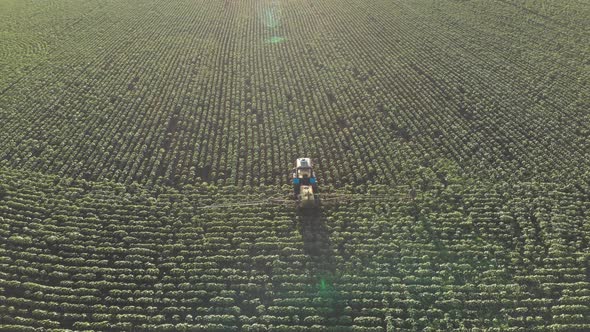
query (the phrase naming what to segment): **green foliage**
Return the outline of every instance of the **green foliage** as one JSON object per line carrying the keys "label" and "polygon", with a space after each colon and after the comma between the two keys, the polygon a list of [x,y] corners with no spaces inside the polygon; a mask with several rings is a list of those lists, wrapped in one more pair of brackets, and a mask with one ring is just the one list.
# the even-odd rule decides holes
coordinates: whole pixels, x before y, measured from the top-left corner
{"label": "green foliage", "polygon": [[[589,191],[556,184],[471,184],[417,191],[413,198],[407,196],[407,187],[388,188],[368,186],[369,193],[385,196],[388,200],[351,202],[324,206],[318,215],[300,216],[290,206],[240,207],[229,209],[199,209],[207,199],[223,188],[158,188],[157,202],[140,199],[155,193],[138,186],[131,195],[114,184],[94,183],[83,191],[69,183],[54,185],[51,177],[0,168],[0,178],[13,194],[1,208],[3,228],[11,232],[0,251],[1,262],[6,266],[0,285],[3,289],[1,312],[10,326],[104,330],[109,329],[136,329],[202,331],[353,331],[483,329],[540,329],[549,324],[557,329],[588,325],[590,286],[587,280]],[[224,192],[225,200],[236,201],[240,195]],[[259,195],[261,188],[248,188],[251,194]]]}
{"label": "green foliage", "polygon": [[[0,12],[0,331],[451,331],[590,331],[590,209],[588,55],[587,9],[582,1],[330,0],[320,1],[104,0],[2,1]],[[299,214],[289,205],[247,206],[204,210],[202,206],[289,196],[286,172],[300,155],[314,158],[322,191],[364,199],[326,203],[317,214]]]}
{"label": "green foliage", "polygon": [[[294,158],[304,155],[316,158],[320,183],[338,188],[370,184],[448,186],[464,177],[510,181],[574,182],[588,176],[586,147],[590,143],[585,64],[586,45],[584,3],[565,1],[460,2],[453,0],[419,0],[403,6],[390,0],[354,1],[331,0],[316,6],[269,1],[255,5],[249,2],[178,0],[156,10],[162,0],[149,0],[139,3],[115,0],[99,5],[90,0],[27,4],[9,0],[12,6],[0,9],[3,66],[0,70],[0,165],[83,180],[113,181],[127,185],[132,194],[138,185],[282,185]],[[269,11],[276,24],[264,25]]]}

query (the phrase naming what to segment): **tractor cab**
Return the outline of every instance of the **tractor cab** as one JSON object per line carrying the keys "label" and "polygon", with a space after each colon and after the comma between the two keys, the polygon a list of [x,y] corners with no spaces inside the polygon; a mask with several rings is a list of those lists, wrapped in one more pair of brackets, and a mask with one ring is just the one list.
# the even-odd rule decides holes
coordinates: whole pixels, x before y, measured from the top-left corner
{"label": "tractor cab", "polygon": [[300,207],[317,207],[319,204],[319,200],[316,175],[313,170],[312,163],[310,158],[297,158],[295,168],[292,169],[291,176],[294,192],[294,197],[298,202]]}

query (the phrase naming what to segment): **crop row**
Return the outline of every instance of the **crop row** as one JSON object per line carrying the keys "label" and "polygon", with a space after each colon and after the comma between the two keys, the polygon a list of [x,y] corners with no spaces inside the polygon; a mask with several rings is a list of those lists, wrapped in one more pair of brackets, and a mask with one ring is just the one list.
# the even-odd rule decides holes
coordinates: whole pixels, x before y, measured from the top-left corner
{"label": "crop row", "polygon": [[[321,181],[339,187],[349,184],[379,183],[386,184],[412,181],[414,168],[446,160],[460,166],[463,172],[477,178],[574,182],[588,176],[579,165],[588,164],[588,118],[583,116],[585,96],[579,79],[584,70],[576,51],[584,37],[579,31],[571,32],[571,26],[547,20],[548,37],[539,32],[533,21],[519,22],[519,7],[458,4],[421,1],[413,5],[384,1],[362,2],[334,0],[315,4],[308,3],[179,1],[165,4],[154,1],[131,5],[115,1],[87,14],[78,33],[67,35],[65,51],[52,53],[46,61],[0,96],[2,115],[0,158],[5,166],[92,180],[111,180],[122,183],[182,185],[206,182],[225,185],[283,184],[294,158],[303,155],[315,158]],[[546,51],[548,39],[568,32],[578,37],[562,42],[563,53]],[[531,49],[535,56],[526,57],[521,48]],[[480,21],[480,13],[485,11],[487,19]],[[271,25],[266,13],[272,13]]]}
{"label": "crop row", "polygon": [[229,209],[199,209],[211,197],[219,196],[230,202],[244,198],[212,186],[191,187],[190,191],[161,187],[156,193],[137,186],[71,181],[5,170],[0,177],[4,185],[0,209],[3,243],[0,249],[0,286],[3,290],[1,312],[3,322],[19,326],[125,330],[130,327],[160,329],[179,328],[197,330],[208,328],[237,329],[383,331],[387,329],[427,329],[476,328],[528,330],[587,328],[589,313],[588,252],[587,197],[578,191],[551,184],[535,185],[477,186],[467,189],[456,186],[419,192],[411,199],[390,189],[391,199],[326,205],[317,216],[296,215],[290,207],[236,207]]}

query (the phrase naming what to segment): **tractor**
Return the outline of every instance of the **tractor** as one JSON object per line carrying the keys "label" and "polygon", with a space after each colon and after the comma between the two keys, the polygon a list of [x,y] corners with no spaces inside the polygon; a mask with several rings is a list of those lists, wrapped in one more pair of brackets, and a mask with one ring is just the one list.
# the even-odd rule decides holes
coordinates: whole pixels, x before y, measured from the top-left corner
{"label": "tractor", "polygon": [[319,199],[317,179],[313,170],[312,163],[310,158],[298,158],[294,167],[291,172],[291,176],[294,193],[294,197],[298,204],[298,208],[311,209],[319,207],[320,200]]}

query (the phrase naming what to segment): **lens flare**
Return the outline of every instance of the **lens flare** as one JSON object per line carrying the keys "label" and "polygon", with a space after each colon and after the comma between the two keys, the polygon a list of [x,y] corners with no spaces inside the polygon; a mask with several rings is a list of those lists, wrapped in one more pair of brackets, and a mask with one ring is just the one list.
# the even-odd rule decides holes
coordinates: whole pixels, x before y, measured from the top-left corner
{"label": "lens flare", "polygon": [[281,18],[282,18],[280,2],[276,0],[273,0],[270,6],[263,11],[262,15],[262,20],[264,25],[268,30],[269,32],[273,34],[270,38],[266,39],[266,44],[277,44],[283,42],[287,40],[285,37],[277,36],[277,28],[281,26]]}
{"label": "lens flare", "polygon": [[277,44],[287,40],[287,38],[278,36],[273,36],[269,38],[268,38],[266,42],[269,44]]}
{"label": "lens flare", "polygon": [[280,24],[280,10],[275,7],[271,7],[273,8],[266,9],[264,15],[264,20],[266,27],[271,28],[275,28],[279,26]]}

